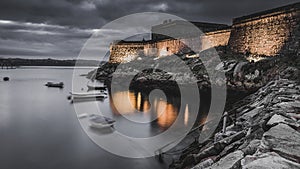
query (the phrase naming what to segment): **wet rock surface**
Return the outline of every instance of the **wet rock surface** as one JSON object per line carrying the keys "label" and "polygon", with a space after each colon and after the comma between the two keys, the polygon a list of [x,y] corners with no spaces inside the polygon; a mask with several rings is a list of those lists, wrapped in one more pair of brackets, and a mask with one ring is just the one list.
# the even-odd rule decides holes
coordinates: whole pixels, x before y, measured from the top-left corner
{"label": "wet rock surface", "polygon": [[226,133],[236,133],[234,134],[226,134],[221,131],[216,133],[206,144],[199,144],[198,154],[193,153],[188,155],[180,161],[173,163],[170,168],[191,168],[196,169],[209,168],[236,169],[234,168],[253,169],[261,168],[264,169],[280,169],[285,168],[287,169],[300,168],[300,122],[299,118],[300,110],[300,90],[300,86],[296,81],[285,79],[278,79],[270,82],[253,94],[244,99],[246,104],[237,108],[233,111],[237,113],[229,115],[237,118],[234,124],[230,123],[226,129]]}
{"label": "wet rock surface", "polygon": [[211,169],[235,169],[240,168],[241,165],[240,162],[243,158],[244,157],[244,153],[241,151],[239,150],[229,154],[217,162],[213,164],[213,165],[208,168]]}
{"label": "wet rock surface", "polygon": [[243,169],[299,169],[300,167],[299,163],[298,163],[288,160],[273,152],[267,152],[269,153],[258,154],[254,156],[247,156],[241,161]]}
{"label": "wet rock surface", "polygon": [[294,161],[300,163],[300,133],[296,130],[291,127],[291,126],[284,124],[279,124],[273,127],[265,133],[264,133],[261,144],[261,150],[264,151],[268,151],[270,150],[275,152],[282,156]]}

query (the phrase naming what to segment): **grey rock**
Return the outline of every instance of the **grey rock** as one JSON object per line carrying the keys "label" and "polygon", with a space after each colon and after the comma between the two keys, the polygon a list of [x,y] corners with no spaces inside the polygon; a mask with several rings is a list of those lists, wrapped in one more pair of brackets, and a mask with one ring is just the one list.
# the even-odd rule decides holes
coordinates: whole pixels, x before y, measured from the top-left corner
{"label": "grey rock", "polygon": [[214,142],[217,142],[223,139],[233,135],[237,133],[236,131],[227,131],[227,129],[225,133],[219,132],[221,133],[216,133],[215,136],[214,140],[216,141]]}
{"label": "grey rock", "polygon": [[241,149],[244,153],[246,155],[252,155],[257,151],[259,144],[260,146],[261,140],[256,139],[251,141],[250,142],[246,147],[241,147]]}
{"label": "grey rock", "polygon": [[199,153],[194,155],[195,162],[199,163],[202,159],[212,156],[215,156],[222,152],[226,146],[231,144],[232,143],[241,139],[245,136],[246,133],[244,131],[240,131],[242,132],[239,132],[220,141],[215,143],[211,146],[207,148]]}
{"label": "grey rock", "polygon": [[280,74],[281,77],[286,79],[295,80],[299,77],[299,70],[297,68],[293,67],[289,67],[287,68],[282,72]]}
{"label": "grey rock", "polygon": [[281,123],[284,124],[286,124],[293,127],[298,128],[300,127],[300,124],[297,123],[296,120],[290,119],[286,117],[276,114],[275,115],[274,114],[268,122],[267,125],[270,126],[274,126]]}
{"label": "grey rock", "polygon": [[239,63],[235,66],[233,76],[235,77],[239,75],[240,77],[242,73],[241,71],[243,66],[247,64],[249,62],[241,62]]}
{"label": "grey rock", "polygon": [[293,108],[300,108],[300,101],[296,101],[292,102],[282,102],[275,105],[274,106],[284,109]]}
{"label": "grey rock", "polygon": [[198,164],[192,168],[190,169],[204,169],[212,165],[214,162],[213,160],[209,158],[209,159],[206,160]]}
{"label": "grey rock", "polygon": [[274,151],[281,155],[282,156],[291,160],[297,161],[300,162],[300,133],[289,126],[285,124],[278,124],[265,133],[264,133],[261,146],[263,149],[268,150]]}
{"label": "grey rock", "polygon": [[214,164],[210,167],[208,168],[211,169],[236,169],[240,167],[241,166],[240,162],[244,157],[244,153],[241,151],[239,150],[229,154],[223,158],[218,161],[218,162]]}
{"label": "grey rock", "polygon": [[280,123],[284,123],[289,120],[287,119],[289,118],[284,117],[280,115],[275,114],[275,116],[274,114],[268,122],[267,125],[272,126]]}
{"label": "grey rock", "polygon": [[267,153],[261,154],[253,156],[247,156],[241,161],[242,167],[242,169],[299,169],[300,167],[300,165],[292,161],[286,159],[273,152],[269,152]]}
{"label": "grey rock", "polygon": [[300,114],[292,113],[287,113],[288,117],[289,115],[290,117],[295,119],[298,120],[300,119]]}
{"label": "grey rock", "polygon": [[258,107],[244,114],[240,117],[239,118],[239,119],[243,119],[244,120],[249,121],[259,114],[259,112],[264,108],[262,107]]}

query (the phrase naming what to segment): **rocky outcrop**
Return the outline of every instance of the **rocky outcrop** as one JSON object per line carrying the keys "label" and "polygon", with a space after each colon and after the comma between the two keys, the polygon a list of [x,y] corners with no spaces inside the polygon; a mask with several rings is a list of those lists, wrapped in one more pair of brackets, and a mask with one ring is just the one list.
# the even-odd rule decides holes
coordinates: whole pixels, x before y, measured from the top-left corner
{"label": "rocky outcrop", "polygon": [[198,169],[207,168],[214,169],[218,168],[227,169],[233,169],[237,168],[250,169],[262,168],[263,169],[280,169],[285,168],[287,169],[300,168],[300,110],[300,86],[297,82],[285,79],[281,79],[270,82],[255,93],[245,98],[245,104],[241,107],[234,109],[236,118],[235,124],[229,124],[225,133],[217,132],[211,140],[203,145],[199,145],[198,153],[190,154],[185,157],[181,157],[181,160],[173,164],[171,168],[189,168]]}
{"label": "rocky outcrop", "polygon": [[[259,61],[260,62],[249,62],[242,58],[243,56],[227,58],[227,56],[232,54],[224,54],[225,49],[223,47],[218,51],[222,62],[217,64],[216,65],[217,57],[213,55],[215,49],[209,49],[200,53],[198,58],[184,58],[185,55],[179,56],[182,59],[170,59],[173,57],[165,57],[158,59],[154,59],[151,57],[142,57],[138,60],[129,63],[117,64],[108,63],[97,69],[96,79],[105,81],[109,84],[113,75],[116,79],[120,79],[121,83],[123,78],[128,78],[128,75],[135,75],[134,79],[132,79],[133,84],[139,84],[141,81],[145,86],[149,81],[151,85],[160,82],[166,84],[175,82],[188,85],[195,78],[200,89],[212,87],[210,85],[219,86],[220,82],[226,81],[227,88],[232,90],[255,91],[266,84],[270,81],[280,77],[293,80],[298,79],[299,75],[299,72],[297,68],[291,66],[289,60],[285,60],[280,57],[276,58],[271,58]],[[191,71],[187,72],[186,69],[181,69],[179,62],[184,62],[189,67]],[[152,65],[153,69],[144,71],[145,63],[148,63]],[[219,78],[218,73],[225,73],[226,79]],[[170,71],[156,69],[157,65],[162,68],[166,67]],[[211,70],[214,73],[208,74],[207,70]],[[88,77],[90,77],[95,72],[91,72]],[[117,68],[118,72],[114,72]]]}

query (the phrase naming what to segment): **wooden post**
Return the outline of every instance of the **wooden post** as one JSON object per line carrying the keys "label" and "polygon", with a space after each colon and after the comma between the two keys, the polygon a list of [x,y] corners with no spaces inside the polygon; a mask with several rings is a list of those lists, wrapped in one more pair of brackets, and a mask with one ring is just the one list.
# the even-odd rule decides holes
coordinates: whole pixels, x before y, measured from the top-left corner
{"label": "wooden post", "polygon": [[226,126],[228,113],[226,112],[224,113],[223,122],[223,126],[222,133],[225,134],[226,132]]}
{"label": "wooden post", "polygon": [[160,162],[163,162],[163,154],[162,150],[159,150],[158,154],[159,152],[158,157],[158,158]]}

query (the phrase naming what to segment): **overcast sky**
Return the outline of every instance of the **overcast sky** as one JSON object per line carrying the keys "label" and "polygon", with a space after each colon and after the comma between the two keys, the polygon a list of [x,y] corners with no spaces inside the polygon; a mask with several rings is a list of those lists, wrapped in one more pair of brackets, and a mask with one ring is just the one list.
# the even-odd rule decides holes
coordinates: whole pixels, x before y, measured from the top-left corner
{"label": "overcast sky", "polygon": [[238,17],[273,8],[297,2],[300,0],[169,0],[165,1],[157,0],[0,0],[0,57],[54,58],[64,59],[65,58],[76,58],[86,40],[90,37],[92,33],[100,29],[105,24],[125,15],[141,12],[163,12],[175,15],[191,21],[213,22],[220,23],[231,24],[232,18]]}

